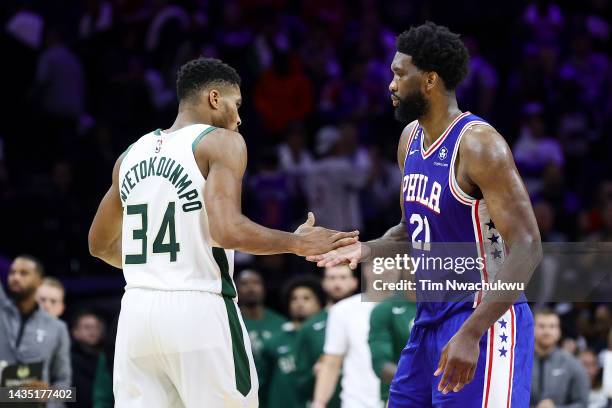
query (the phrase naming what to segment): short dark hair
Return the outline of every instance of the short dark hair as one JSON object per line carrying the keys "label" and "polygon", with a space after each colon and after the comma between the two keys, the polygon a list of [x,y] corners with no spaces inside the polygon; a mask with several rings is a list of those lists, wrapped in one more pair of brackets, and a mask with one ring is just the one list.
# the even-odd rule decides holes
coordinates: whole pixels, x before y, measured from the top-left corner
{"label": "short dark hair", "polygon": [[547,307],[542,307],[544,308],[539,308],[537,309],[533,312],[534,318],[538,316],[553,316],[553,315],[558,317],[560,316],[551,309]]}
{"label": "short dark hair", "polygon": [[459,34],[453,33],[446,27],[428,21],[420,26],[412,27],[398,36],[396,41],[397,51],[411,56],[413,64],[422,71],[434,71],[441,77],[447,90],[454,90],[460,82],[464,79],[468,72],[469,56],[467,49],[461,40]]}
{"label": "short dark hair", "polygon": [[73,314],[70,323],[70,327],[75,328],[79,324],[81,319],[87,316],[93,316],[101,323],[104,328],[105,326],[105,322],[103,318],[94,310],[89,308],[81,308],[77,312]]}
{"label": "short dark hair", "polygon": [[15,258],[15,259],[20,258],[33,262],[35,265],[35,270],[39,275],[41,278],[44,277],[44,273],[45,273],[44,267],[42,263],[39,259],[32,255],[28,254],[20,254],[20,255]]}
{"label": "short dark hair", "polygon": [[199,91],[212,84],[236,86],[240,86],[241,79],[235,69],[218,59],[201,57],[190,61],[181,66],[178,71],[176,84],[178,101],[182,101],[191,98]]}
{"label": "short dark hair", "polygon": [[303,276],[297,276],[291,279],[284,285],[283,290],[283,297],[285,301],[286,308],[289,308],[290,299],[293,291],[297,288],[301,287],[305,287],[311,290],[315,295],[321,308],[325,307],[326,297],[325,293],[323,290],[319,279],[312,275],[305,275]]}

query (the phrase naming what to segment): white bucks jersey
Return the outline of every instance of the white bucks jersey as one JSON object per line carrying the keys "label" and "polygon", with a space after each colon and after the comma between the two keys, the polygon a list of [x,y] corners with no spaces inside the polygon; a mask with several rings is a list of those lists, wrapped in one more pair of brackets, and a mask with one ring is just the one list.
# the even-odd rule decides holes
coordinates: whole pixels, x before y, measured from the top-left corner
{"label": "white bucks jersey", "polygon": [[120,197],[123,205],[122,253],[123,272],[127,283],[126,289],[138,287],[165,290],[196,290],[212,292],[234,297],[236,293],[232,279],[234,254],[232,250],[225,250],[217,246],[211,238],[203,195],[206,183],[195,160],[194,151],[198,142],[215,127],[198,124],[186,127],[171,133],[165,133],[158,130],[142,137],[129,148],[121,164],[119,176]]}

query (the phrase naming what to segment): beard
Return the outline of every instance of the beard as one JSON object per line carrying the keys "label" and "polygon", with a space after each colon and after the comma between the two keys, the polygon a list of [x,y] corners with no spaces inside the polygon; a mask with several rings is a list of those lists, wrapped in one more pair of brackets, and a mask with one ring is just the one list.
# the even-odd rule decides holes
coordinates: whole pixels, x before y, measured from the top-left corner
{"label": "beard", "polygon": [[394,114],[397,121],[404,123],[409,123],[422,117],[426,114],[429,108],[429,103],[423,94],[419,89],[407,95],[404,99],[399,98],[399,104],[396,108]]}
{"label": "beard", "polygon": [[23,290],[18,292],[12,291],[9,286],[8,291],[8,295],[13,301],[18,302],[19,302],[33,296],[36,291],[36,288],[27,288]]}
{"label": "beard", "polygon": [[254,298],[250,298],[246,297],[246,298],[241,299],[241,303],[244,307],[249,308],[254,308],[258,306],[263,302],[258,299]]}

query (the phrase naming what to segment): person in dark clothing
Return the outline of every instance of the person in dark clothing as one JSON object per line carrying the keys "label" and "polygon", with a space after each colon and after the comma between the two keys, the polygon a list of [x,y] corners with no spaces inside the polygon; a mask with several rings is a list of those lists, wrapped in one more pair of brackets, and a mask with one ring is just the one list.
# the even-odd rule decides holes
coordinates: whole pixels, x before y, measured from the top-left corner
{"label": "person in dark clothing", "polygon": [[73,384],[76,388],[78,393],[77,403],[70,405],[74,407],[93,407],[93,390],[95,377],[101,353],[100,346],[102,342],[104,333],[104,323],[98,315],[91,311],[83,310],[76,315],[73,321],[71,329],[71,333],[73,340],[71,354],[73,377]]}

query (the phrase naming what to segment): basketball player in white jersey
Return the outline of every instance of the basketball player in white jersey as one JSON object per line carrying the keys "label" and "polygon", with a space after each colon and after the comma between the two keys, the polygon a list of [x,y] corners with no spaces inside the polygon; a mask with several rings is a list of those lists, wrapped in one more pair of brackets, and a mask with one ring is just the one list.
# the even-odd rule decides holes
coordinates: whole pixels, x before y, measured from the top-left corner
{"label": "basketball player in white jersey", "polygon": [[340,232],[314,226],[314,216],[310,213],[306,222],[294,233],[268,229],[249,220],[241,211],[241,186],[247,160],[245,141],[237,131],[240,121],[238,110],[241,103],[240,78],[234,69],[218,60],[199,58],[185,64],[178,72],[177,89],[179,112],[173,125],[167,130],[157,130],[141,137],[116,162],[112,177],[112,185],[101,202],[89,233],[89,252],[111,265],[123,269],[127,284],[122,303],[117,335],[113,385],[116,406],[133,408],[166,407],[256,407],[258,384],[248,337],[236,303],[236,291],[232,278],[234,249],[254,254],[292,253],[303,256],[318,254],[356,242],[358,232]]}

